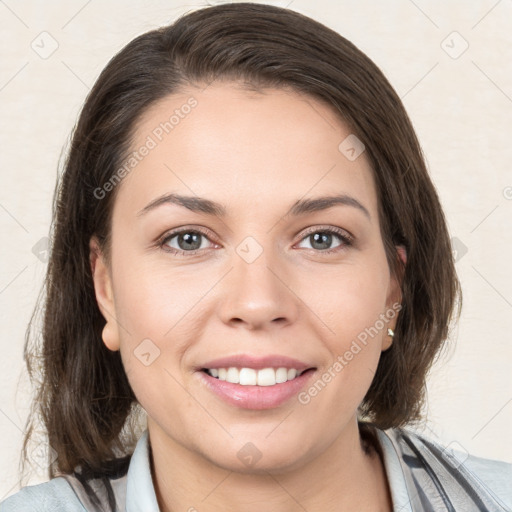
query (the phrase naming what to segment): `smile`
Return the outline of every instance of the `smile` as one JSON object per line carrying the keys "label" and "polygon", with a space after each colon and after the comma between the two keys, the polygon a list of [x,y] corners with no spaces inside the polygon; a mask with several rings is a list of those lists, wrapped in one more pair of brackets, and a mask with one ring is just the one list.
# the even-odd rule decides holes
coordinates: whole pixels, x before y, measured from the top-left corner
{"label": "smile", "polygon": [[261,369],[256,369],[245,367],[242,368],[231,367],[227,368],[214,368],[204,369],[209,375],[220,380],[235,384],[239,384],[243,386],[255,385],[260,386],[271,386],[293,380],[301,375],[305,370],[299,371],[294,368],[287,368],[283,367],[275,368],[270,367]]}
{"label": "smile", "polygon": [[[195,372],[205,389],[212,393],[226,403],[237,408],[259,410],[271,409],[283,405],[294,397],[307,386],[311,379],[316,373],[316,368],[303,369],[300,373],[295,369],[291,368],[286,369],[281,367],[275,369],[270,367],[261,369],[228,367],[229,368],[205,368]],[[239,382],[232,382],[228,379],[237,380]]]}

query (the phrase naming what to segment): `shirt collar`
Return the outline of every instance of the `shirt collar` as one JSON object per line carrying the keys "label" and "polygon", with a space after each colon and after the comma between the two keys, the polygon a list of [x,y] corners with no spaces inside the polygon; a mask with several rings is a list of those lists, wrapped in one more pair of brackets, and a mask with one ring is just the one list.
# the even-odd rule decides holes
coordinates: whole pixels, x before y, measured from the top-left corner
{"label": "shirt collar", "polygon": [[138,512],[142,511],[149,512],[158,512],[159,508],[151,475],[148,430],[146,429],[138,441],[132,456],[127,475],[126,502],[126,512]]}
{"label": "shirt collar", "polygon": [[378,440],[382,450],[383,456],[383,461],[390,490],[393,506],[393,510],[398,510],[401,512],[413,512],[411,501],[411,497],[409,493],[407,482],[407,476],[404,472],[401,460],[400,450],[396,443],[393,429],[383,430],[375,428]]}

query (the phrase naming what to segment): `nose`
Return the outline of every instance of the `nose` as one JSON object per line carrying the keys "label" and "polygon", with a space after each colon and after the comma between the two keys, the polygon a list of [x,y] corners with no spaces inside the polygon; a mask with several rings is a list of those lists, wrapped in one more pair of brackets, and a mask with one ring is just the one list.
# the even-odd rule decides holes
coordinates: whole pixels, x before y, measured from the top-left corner
{"label": "nose", "polygon": [[233,267],[223,281],[223,294],[224,299],[219,307],[219,314],[223,322],[232,326],[242,326],[249,330],[280,328],[295,322],[298,317],[300,308],[300,299],[294,294],[289,272],[284,272],[283,265],[276,262],[276,258],[272,259],[267,256],[269,251],[265,249],[255,261],[247,262],[235,252],[233,259]]}

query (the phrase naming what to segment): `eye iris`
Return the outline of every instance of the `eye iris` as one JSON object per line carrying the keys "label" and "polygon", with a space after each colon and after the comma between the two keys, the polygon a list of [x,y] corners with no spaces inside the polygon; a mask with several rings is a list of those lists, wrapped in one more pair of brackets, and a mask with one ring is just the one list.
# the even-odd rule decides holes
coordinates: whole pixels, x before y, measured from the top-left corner
{"label": "eye iris", "polygon": [[[327,249],[330,247],[332,240],[332,234],[322,232],[311,235],[311,237],[313,241],[312,245],[314,248],[321,249]],[[315,247],[314,244],[316,243],[320,243],[321,247]]]}
{"label": "eye iris", "polygon": [[189,233],[179,234],[178,237],[178,244],[180,249],[187,250],[195,250],[200,248],[201,244],[201,237],[202,235],[198,233],[188,232]]}

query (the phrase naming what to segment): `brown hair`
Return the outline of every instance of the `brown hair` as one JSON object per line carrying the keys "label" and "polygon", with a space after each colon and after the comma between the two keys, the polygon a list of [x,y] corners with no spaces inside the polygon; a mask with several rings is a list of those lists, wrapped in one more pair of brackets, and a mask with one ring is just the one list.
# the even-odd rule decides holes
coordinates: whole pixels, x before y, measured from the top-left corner
{"label": "brown hair", "polygon": [[[60,473],[71,473],[78,466],[92,474],[107,475],[112,462],[130,453],[122,433],[136,399],[125,374],[119,353],[107,350],[100,335],[105,322],[96,303],[89,259],[89,240],[96,234],[104,250],[108,249],[112,207],[117,187],[100,200],[94,195],[118,170],[129,151],[134,130],[142,114],[158,100],[192,85],[205,84],[217,79],[236,81],[251,88],[286,87],[327,103],[364,143],[377,185],[381,233],[391,271],[402,279],[402,304],[391,348],[382,354],[374,379],[360,408],[361,416],[381,428],[398,427],[421,418],[426,374],[448,334],[456,299],[461,293],[453,261],[450,240],[439,198],[428,174],[418,141],[401,101],[378,67],[349,41],[327,27],[296,12],[268,5],[240,3],[205,8],[186,14],[170,26],[151,31],[134,39],[109,62],[90,91],[74,131],[64,170],[55,195],[51,252],[44,289],[45,303],[41,343],[30,343],[30,325],[24,353],[33,379],[40,369],[40,381],[33,407],[32,428],[38,411],[58,458],[49,467],[50,478]],[[407,249],[407,263],[404,269],[395,251],[398,244]],[[24,447],[31,434],[29,427]]]}

